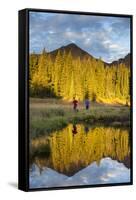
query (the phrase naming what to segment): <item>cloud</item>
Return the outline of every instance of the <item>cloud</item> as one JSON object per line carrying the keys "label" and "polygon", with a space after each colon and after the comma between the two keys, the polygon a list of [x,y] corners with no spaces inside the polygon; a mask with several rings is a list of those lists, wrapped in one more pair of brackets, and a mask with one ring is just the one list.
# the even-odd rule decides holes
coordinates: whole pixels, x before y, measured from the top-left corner
{"label": "cloud", "polygon": [[112,158],[103,158],[101,161],[99,167],[96,162],[94,162],[87,167],[81,170],[72,176],[70,177],[67,176],[59,173],[49,168],[45,167],[41,173],[39,169],[36,165],[32,165],[32,167],[30,171],[30,176],[29,180],[30,188],[51,187],[71,186],[82,185],[106,184],[109,184],[130,182],[130,169],[127,169],[123,164],[111,159]]}
{"label": "cloud", "polygon": [[49,51],[51,51],[55,49],[68,44],[74,42],[89,53],[97,57],[102,57],[106,62],[110,62],[114,59],[118,59],[120,55],[125,56],[130,50],[130,22],[129,18],[113,17],[96,16],[68,14],[64,14],[36,12],[30,12],[30,52],[34,51],[37,52],[41,52],[44,47]]}

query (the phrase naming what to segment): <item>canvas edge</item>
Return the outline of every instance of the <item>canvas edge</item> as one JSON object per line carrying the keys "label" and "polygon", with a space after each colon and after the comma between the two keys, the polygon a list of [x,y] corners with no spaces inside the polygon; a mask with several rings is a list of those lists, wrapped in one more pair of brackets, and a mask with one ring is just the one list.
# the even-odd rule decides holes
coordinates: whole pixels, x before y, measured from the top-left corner
{"label": "canvas edge", "polygon": [[29,187],[28,182],[28,129],[27,110],[27,103],[28,105],[27,98],[27,70],[28,58],[27,60],[28,54],[27,49],[28,49],[27,45],[28,45],[27,37],[28,27],[28,18],[27,20],[28,13],[26,9],[25,9],[18,12],[18,41],[18,53],[19,51],[18,60],[18,86],[19,84],[18,90],[19,88],[18,95],[18,142],[18,161],[19,159],[18,166],[18,189],[25,191],[28,191]]}

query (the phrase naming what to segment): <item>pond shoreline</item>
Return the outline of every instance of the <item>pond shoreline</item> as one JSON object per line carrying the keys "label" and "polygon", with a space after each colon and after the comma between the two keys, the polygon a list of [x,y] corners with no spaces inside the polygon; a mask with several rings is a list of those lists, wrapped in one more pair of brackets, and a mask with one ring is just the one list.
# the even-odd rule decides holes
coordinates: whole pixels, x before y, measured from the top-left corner
{"label": "pond shoreline", "polygon": [[130,128],[130,124],[128,120],[127,121],[119,120],[117,122],[116,118],[110,118],[107,120],[106,118],[106,120],[102,117],[98,119],[90,118],[83,119],[75,117],[75,118],[66,120],[62,118],[57,118],[55,121],[49,120],[44,121],[44,120],[38,122],[37,124],[38,126],[32,129],[31,132],[31,138],[37,137],[43,135],[49,134],[55,131],[56,131],[60,130],[64,128],[70,123],[74,125],[78,124],[79,123],[84,125],[85,126],[93,127],[98,126],[109,127],[107,126],[118,128],[120,127],[126,129],[126,128]]}
{"label": "pond shoreline", "polygon": [[113,105],[111,106],[103,104],[93,103],[91,103],[91,106],[89,110],[85,110],[83,103],[82,105],[81,103],[80,108],[78,112],[74,111],[73,112],[72,105],[68,103],[62,103],[61,101],[61,105],[57,100],[53,102],[41,103],[40,100],[38,104],[38,102],[33,100],[32,103],[30,100],[30,138],[34,138],[45,134],[49,134],[54,131],[60,130],[64,128],[70,123],[75,124],[79,123],[86,124],[92,127],[94,123],[103,126],[124,127],[130,127],[130,108],[126,106]]}

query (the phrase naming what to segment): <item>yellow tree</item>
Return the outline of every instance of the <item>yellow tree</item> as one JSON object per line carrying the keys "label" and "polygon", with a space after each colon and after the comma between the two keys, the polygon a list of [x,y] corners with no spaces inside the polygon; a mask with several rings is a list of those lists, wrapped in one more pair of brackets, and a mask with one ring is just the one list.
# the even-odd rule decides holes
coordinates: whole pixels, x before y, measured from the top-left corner
{"label": "yellow tree", "polygon": [[47,66],[46,53],[45,48],[40,56],[37,69],[33,75],[32,82],[31,80],[32,86],[34,90],[35,95],[39,95],[42,96],[46,95],[46,93],[47,91],[49,78],[47,74]]}

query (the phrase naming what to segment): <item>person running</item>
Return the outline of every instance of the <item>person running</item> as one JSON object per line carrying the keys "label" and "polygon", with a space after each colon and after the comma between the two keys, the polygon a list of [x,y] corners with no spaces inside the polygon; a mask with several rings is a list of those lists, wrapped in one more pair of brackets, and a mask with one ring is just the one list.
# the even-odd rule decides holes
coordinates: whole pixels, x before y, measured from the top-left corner
{"label": "person running", "polygon": [[73,101],[73,109],[76,111],[78,111],[77,106],[78,108],[78,102],[75,98],[74,96]]}
{"label": "person running", "polygon": [[90,107],[90,102],[88,98],[85,99],[85,105],[87,111]]}

